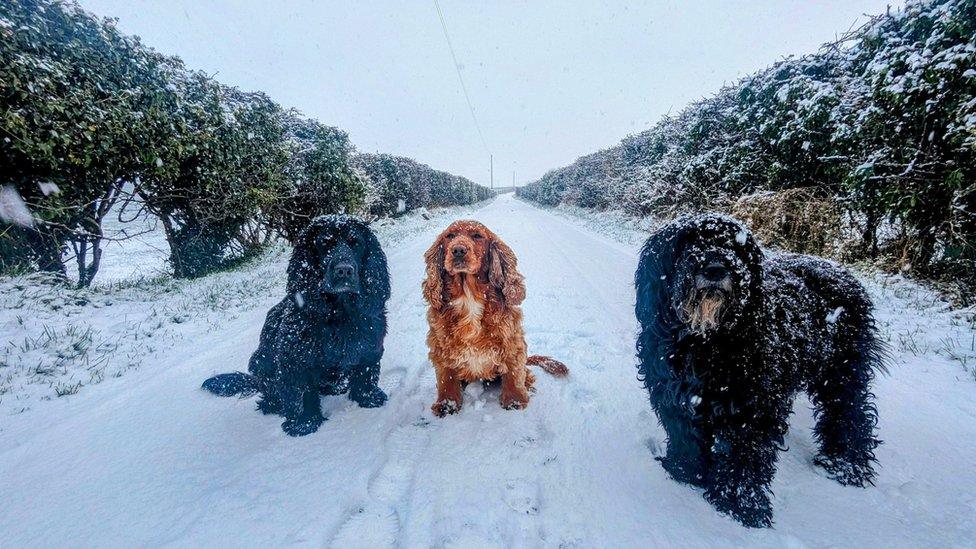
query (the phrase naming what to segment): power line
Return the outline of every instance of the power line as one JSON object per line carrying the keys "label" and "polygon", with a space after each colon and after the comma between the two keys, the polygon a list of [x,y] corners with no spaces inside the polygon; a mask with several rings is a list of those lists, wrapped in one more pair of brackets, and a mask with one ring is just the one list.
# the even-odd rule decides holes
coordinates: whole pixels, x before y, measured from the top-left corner
{"label": "power line", "polygon": [[468,108],[479,136],[486,151],[490,154],[490,150],[488,146],[480,126],[462,75],[457,57],[451,40],[449,34],[444,16],[440,6],[438,0],[433,0],[450,52],[462,91]]}

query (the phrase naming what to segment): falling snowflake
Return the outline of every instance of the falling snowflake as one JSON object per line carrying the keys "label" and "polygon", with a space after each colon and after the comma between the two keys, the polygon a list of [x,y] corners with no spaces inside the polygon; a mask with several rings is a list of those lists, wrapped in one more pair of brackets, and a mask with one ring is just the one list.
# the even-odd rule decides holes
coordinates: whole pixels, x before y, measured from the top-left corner
{"label": "falling snowflake", "polygon": [[833,324],[837,322],[840,316],[844,312],[844,307],[837,307],[830,313],[826,316],[826,320],[828,323]]}
{"label": "falling snowflake", "polygon": [[60,191],[58,187],[55,183],[51,182],[38,182],[38,186],[40,190],[44,196],[48,196],[52,194],[56,194]]}
{"label": "falling snowflake", "polygon": [[26,227],[33,227],[34,221],[30,211],[16,189],[11,185],[5,185],[0,190],[0,220],[15,225]]}

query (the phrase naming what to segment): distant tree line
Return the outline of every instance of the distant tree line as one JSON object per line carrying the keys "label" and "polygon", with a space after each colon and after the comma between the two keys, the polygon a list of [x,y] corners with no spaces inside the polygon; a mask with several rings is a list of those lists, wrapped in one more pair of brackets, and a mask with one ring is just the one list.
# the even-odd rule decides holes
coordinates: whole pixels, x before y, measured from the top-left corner
{"label": "distant tree line", "polygon": [[[619,145],[578,159],[573,165],[557,169],[519,190],[521,196],[546,205],[569,204],[587,208],[617,208],[638,216],[671,217],[683,212],[709,209],[824,221],[828,215],[793,215],[797,209],[837,210],[844,241],[831,248],[844,257],[871,257],[925,277],[976,282],[976,0],[911,0],[904,9],[882,15],[812,55],[784,60],[666,118],[647,131],[625,138]],[[780,242],[788,247],[803,247],[803,235],[819,228],[809,227]],[[790,225],[777,218],[766,225]],[[763,208],[746,207],[754,198]]]}
{"label": "distant tree line", "polygon": [[79,286],[89,285],[97,273],[105,240],[104,223],[111,214],[124,223],[146,213],[157,217],[165,230],[175,277],[198,277],[255,252],[277,235],[292,239],[313,216],[344,211],[378,216],[395,214],[400,200],[404,209],[469,203],[489,197],[491,192],[464,179],[431,169],[410,160],[382,155],[357,155],[345,132],[284,108],[261,92],[246,92],[220,83],[204,73],[187,69],[179,58],[163,55],[117,30],[115,20],[97,18],[69,0],[5,0],[0,3],[0,186],[16,191],[33,215],[32,226],[0,222],[0,272],[49,271],[67,279],[68,268],[76,269]]}

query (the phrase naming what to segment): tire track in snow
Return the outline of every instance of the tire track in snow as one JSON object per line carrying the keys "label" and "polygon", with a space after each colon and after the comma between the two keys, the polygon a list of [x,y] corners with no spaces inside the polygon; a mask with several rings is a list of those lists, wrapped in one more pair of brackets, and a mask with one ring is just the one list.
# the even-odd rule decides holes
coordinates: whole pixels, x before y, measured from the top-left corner
{"label": "tire track in snow", "polygon": [[[539,444],[532,459],[533,484],[538,488],[540,513],[536,521],[540,539],[547,545],[584,546],[599,543],[609,525],[593,525],[585,505],[566,506],[566,501],[584,502],[587,494],[597,494],[586,487],[589,482],[579,478],[585,464],[597,471],[609,465],[603,460],[615,451],[601,446],[618,437],[612,446],[627,441],[640,454],[646,454],[644,441],[657,425],[649,416],[638,424],[634,416],[647,415],[645,397],[636,378],[633,342],[637,324],[631,312],[633,301],[632,273],[637,264],[637,255],[564,219],[526,204],[532,211],[531,221],[519,225],[511,236],[522,243],[532,243],[533,248],[516,250],[527,269],[530,282],[544,289],[543,296],[530,291],[530,297],[553,300],[552,308],[547,308],[548,325],[542,331],[527,327],[530,348],[536,348],[540,340],[563,347],[572,372],[566,384],[544,381],[542,391],[558,390],[559,398],[547,398],[537,418],[539,429],[550,432],[552,439]],[[569,309],[580,314],[578,318],[559,316],[558,309]],[[608,506],[595,503],[588,507],[597,511]],[[592,488],[599,488],[603,483],[598,480],[592,483]],[[653,463],[648,453],[646,463]]]}
{"label": "tire track in snow", "polygon": [[[561,466],[560,457],[567,462],[572,448],[558,447],[554,431],[587,432],[587,426],[608,412],[596,388],[587,388],[589,377],[601,375],[605,367],[602,363],[578,363],[571,365],[571,376],[566,384],[549,380],[541,382],[547,391],[558,390],[561,398],[546,403],[547,408],[537,415],[535,422],[538,435],[527,448],[531,450],[530,478],[518,478],[507,483],[506,501],[512,510],[522,515],[518,521],[524,531],[530,528],[537,532],[535,539],[572,547],[588,534],[582,531],[569,536],[563,527],[558,540],[550,540],[540,513],[544,510],[558,507],[559,496],[547,497],[547,491],[558,492],[560,477],[574,473]],[[621,346],[607,339],[601,327],[627,325],[630,319],[626,312],[618,309],[619,301],[609,298],[604,283],[594,280],[596,269],[588,269],[576,259],[582,240],[590,240],[595,244],[603,244],[599,238],[592,237],[564,220],[541,210],[533,211],[540,219],[556,221],[563,231],[550,231],[544,222],[523,226],[523,237],[536,243],[536,250],[521,250],[523,256],[545,249],[559,259],[559,271],[573,281],[572,299],[558,306],[576,306],[578,296],[588,296],[588,302],[577,310],[583,315],[595,314],[605,323],[581,317],[581,326],[569,330],[548,330],[549,337],[563,337],[571,356],[613,356]],[[627,255],[613,247],[603,247],[615,255]],[[530,239],[524,232],[529,225],[534,229]],[[533,330],[527,337],[534,340],[540,333]],[[572,237],[574,247],[563,241]],[[590,263],[600,264],[599,259],[593,258]],[[620,334],[619,341],[625,339],[628,334]],[[520,542],[533,542],[530,537]],[[585,410],[586,414],[578,414],[579,409]]]}

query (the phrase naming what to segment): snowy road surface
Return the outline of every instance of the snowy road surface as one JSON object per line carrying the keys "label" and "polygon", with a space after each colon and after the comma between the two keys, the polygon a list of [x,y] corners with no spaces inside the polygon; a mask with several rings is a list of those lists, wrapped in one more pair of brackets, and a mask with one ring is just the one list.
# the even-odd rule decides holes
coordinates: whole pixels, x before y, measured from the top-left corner
{"label": "snowy road surface", "polygon": [[[255,400],[218,399],[198,389],[203,379],[216,372],[243,369],[258,340],[265,306],[228,318],[220,328],[181,339],[154,364],[109,380],[49,406],[37,406],[0,430],[0,546],[274,545],[434,547],[799,546],[966,546],[976,540],[976,384],[962,366],[922,347],[915,353],[896,352],[891,374],[876,383],[881,422],[880,475],[876,488],[843,488],[814,469],[809,404],[800,398],[774,484],[775,528],[749,531],[713,511],[695,489],[671,481],[654,459],[664,440],[634,369],[633,277],[637,248],[586,229],[582,222],[530,206],[507,195],[474,212],[516,251],[529,288],[524,310],[530,352],[553,355],[571,367],[570,378],[559,381],[540,373],[537,392],[526,411],[503,411],[495,393],[468,392],[462,414],[438,420],[428,412],[435,395],[434,373],[426,358],[424,306],[419,287],[423,274],[422,253],[447,222],[438,217],[418,235],[388,250],[394,287],[381,383],[391,397],[385,408],[362,410],[343,397],[325,397],[324,408],[331,417],[316,434],[296,440],[281,433],[279,419],[254,412]],[[883,328],[897,351],[899,334],[912,333],[923,343],[950,321],[938,306],[929,319],[907,305],[910,300],[873,287]],[[281,297],[268,295],[267,306]]]}

